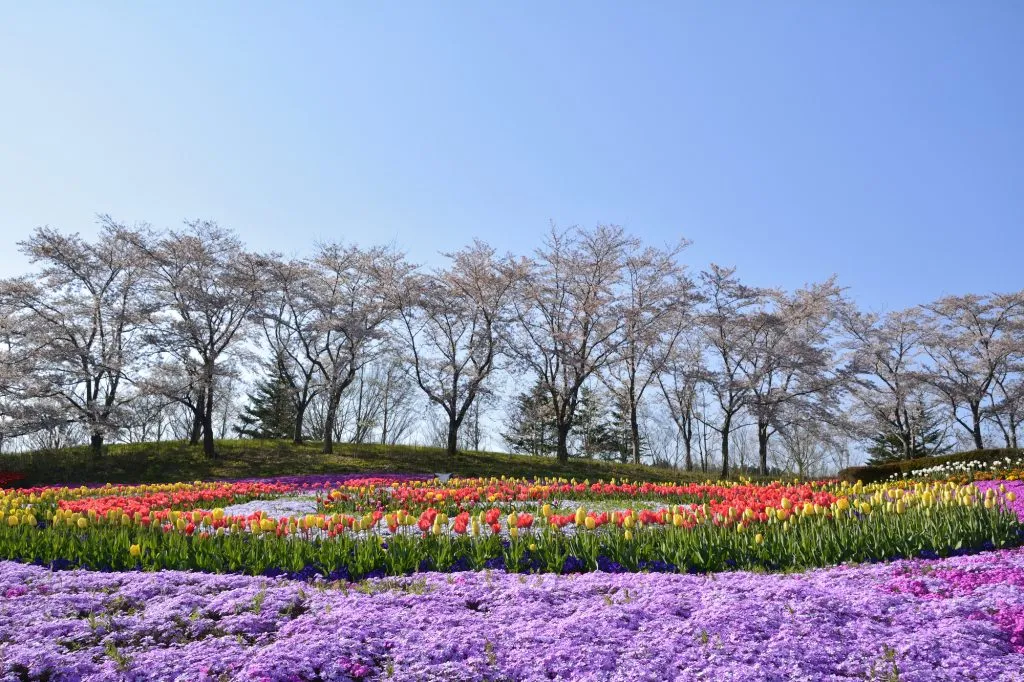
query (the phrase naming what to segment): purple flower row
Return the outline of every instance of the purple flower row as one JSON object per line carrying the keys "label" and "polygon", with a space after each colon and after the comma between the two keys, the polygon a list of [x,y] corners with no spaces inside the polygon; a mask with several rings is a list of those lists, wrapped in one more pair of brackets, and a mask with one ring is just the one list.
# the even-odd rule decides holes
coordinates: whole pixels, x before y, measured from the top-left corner
{"label": "purple flower row", "polygon": [[948,559],[839,567],[791,575],[736,573],[703,576],[648,574],[522,575],[495,573],[432,574],[367,582],[359,586],[180,572],[138,573],[51,572],[38,567],[0,561],[0,680],[240,680],[297,682],[307,680],[523,680],[636,681],[687,680],[984,680],[988,682],[1019,680],[1024,669],[1024,549]]}
{"label": "purple flower row", "polygon": [[230,479],[230,482],[259,482],[292,485],[300,489],[322,489],[340,486],[349,481],[361,479],[384,479],[397,482],[420,481],[431,480],[436,477],[431,474],[364,473],[363,473],[355,473],[351,474],[315,474],[280,476],[265,478]]}

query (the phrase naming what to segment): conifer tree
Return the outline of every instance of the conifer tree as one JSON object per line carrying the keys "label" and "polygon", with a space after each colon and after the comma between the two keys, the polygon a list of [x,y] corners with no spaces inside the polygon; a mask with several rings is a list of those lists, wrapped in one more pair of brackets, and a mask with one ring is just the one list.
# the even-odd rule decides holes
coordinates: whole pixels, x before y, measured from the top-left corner
{"label": "conifer tree", "polygon": [[275,440],[293,437],[297,416],[283,356],[279,355],[271,365],[267,376],[255,384],[253,393],[248,396],[249,404],[239,416],[240,425],[234,427],[235,433],[247,438]]}

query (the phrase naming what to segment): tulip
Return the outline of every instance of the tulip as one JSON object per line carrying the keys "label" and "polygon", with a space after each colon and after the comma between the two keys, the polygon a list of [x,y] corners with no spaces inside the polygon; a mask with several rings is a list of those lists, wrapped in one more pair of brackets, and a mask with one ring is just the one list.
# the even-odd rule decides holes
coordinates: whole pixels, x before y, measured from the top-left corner
{"label": "tulip", "polygon": [[141,555],[141,548],[139,544],[132,544],[129,549],[130,556],[137,558]]}

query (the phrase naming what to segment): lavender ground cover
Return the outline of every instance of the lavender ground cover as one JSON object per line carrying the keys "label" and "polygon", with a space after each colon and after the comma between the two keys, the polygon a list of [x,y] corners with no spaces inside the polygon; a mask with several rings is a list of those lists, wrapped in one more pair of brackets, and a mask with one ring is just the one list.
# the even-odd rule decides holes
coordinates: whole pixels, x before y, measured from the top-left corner
{"label": "lavender ground cover", "polygon": [[[230,483],[247,482],[275,483],[279,484],[292,485],[299,489],[310,490],[325,490],[340,486],[349,481],[365,479],[380,478],[398,482],[409,481],[426,481],[435,479],[434,474],[413,474],[365,472],[361,473],[337,474],[305,474],[264,477],[209,479],[210,482]],[[107,487],[109,483],[88,482],[74,485],[74,487],[97,488]]]}
{"label": "lavender ground cover", "polygon": [[286,580],[179,572],[143,573],[50,572],[42,568],[0,561],[0,680],[397,680],[887,680],[983,680],[987,682],[1024,680],[1024,549],[948,559],[831,568],[790,575],[738,573],[703,576],[652,574],[521,575],[498,573],[427,574],[408,578],[369,581],[361,586],[315,585]]}

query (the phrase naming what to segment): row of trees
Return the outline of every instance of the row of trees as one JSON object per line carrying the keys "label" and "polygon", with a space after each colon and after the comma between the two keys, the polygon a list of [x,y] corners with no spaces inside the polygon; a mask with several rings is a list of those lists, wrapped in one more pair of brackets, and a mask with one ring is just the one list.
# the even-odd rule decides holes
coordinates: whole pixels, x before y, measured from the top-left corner
{"label": "row of trees", "polygon": [[[876,457],[910,457],[941,449],[955,427],[980,449],[993,436],[1016,448],[1024,411],[1024,293],[951,296],[917,308],[880,315],[859,312],[833,278],[792,292],[743,284],[733,270],[713,265],[691,277],[681,260],[687,243],[653,247],[611,225],[553,231],[531,255],[500,254],[480,240],[446,256],[446,266],[432,270],[411,264],[396,248],[320,243],[306,259],[253,253],[233,233],[207,221],[188,222],[182,230],[156,231],[146,225],[128,226],[105,216],[94,240],[41,227],[20,245],[38,269],[27,276],[0,281],[0,438],[15,439],[75,426],[85,432],[94,451],[172,413],[176,429],[212,457],[234,389],[260,367],[251,398],[231,425],[244,436],[319,440],[329,453],[338,439],[394,441],[413,437],[441,439],[449,452],[481,443],[485,409],[501,402],[503,384],[514,383],[503,434],[510,449],[557,455],[613,456],[638,461],[660,457],[651,415],[664,414],[683,467],[708,466],[710,438],[718,445],[717,463],[727,473],[738,430],[756,432],[758,469],[767,473],[771,452],[784,449],[791,460],[850,438],[869,443]],[[412,407],[419,394],[435,415],[424,428]]]}

